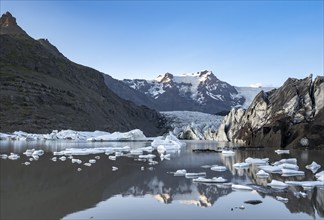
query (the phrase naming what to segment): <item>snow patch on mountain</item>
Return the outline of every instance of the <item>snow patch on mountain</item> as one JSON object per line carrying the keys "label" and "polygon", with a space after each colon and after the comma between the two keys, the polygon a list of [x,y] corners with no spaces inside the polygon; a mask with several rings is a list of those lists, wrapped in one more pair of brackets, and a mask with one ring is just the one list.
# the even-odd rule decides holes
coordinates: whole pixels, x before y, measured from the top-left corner
{"label": "snow patch on mountain", "polygon": [[235,96],[242,97],[246,98],[245,99],[245,101],[241,107],[245,109],[247,109],[250,105],[257,94],[263,90],[265,92],[267,92],[275,88],[273,87],[235,87],[235,88],[238,92],[239,93]]}

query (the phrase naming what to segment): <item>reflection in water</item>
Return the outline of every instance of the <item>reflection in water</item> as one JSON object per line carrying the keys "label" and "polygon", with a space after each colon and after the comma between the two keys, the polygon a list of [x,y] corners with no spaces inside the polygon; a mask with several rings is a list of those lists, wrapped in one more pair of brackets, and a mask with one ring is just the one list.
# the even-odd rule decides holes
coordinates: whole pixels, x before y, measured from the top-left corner
{"label": "reflection in water", "polygon": [[[218,153],[192,153],[192,149],[199,147],[212,149],[216,147],[216,143],[204,143],[188,142],[187,147],[183,148],[180,154],[172,154],[170,162],[165,160],[156,165],[153,170],[148,170],[149,166],[146,162],[136,161],[130,157],[121,157],[114,161],[109,160],[107,155],[102,154],[100,159],[90,167],[71,163],[68,159],[64,162],[60,161],[54,162],[49,159],[53,156],[50,152],[57,151],[72,147],[118,147],[128,146],[135,148],[149,145],[149,143],[139,142],[100,143],[72,142],[62,141],[58,142],[27,142],[1,144],[0,152],[13,152],[22,153],[27,148],[43,148],[47,153],[38,160],[33,162],[28,166],[22,165],[27,159],[23,154],[18,161],[0,160],[1,166],[0,192],[1,204],[1,219],[55,219],[62,218],[70,214],[89,209],[102,201],[110,201],[116,196],[121,195],[126,205],[130,198],[145,198],[150,194],[155,200],[168,205],[169,212],[176,212],[180,206],[189,205],[215,208],[232,195],[240,195],[226,185],[220,184],[199,184],[183,177],[174,177],[170,172],[180,169],[185,169],[189,172],[206,172],[208,178],[219,176],[238,184],[252,184],[261,198],[280,196],[290,199],[284,206],[292,213],[306,213],[313,217],[324,217],[324,190],[317,188],[307,191],[307,196],[298,198],[294,192],[303,191],[301,187],[289,187],[289,190],[276,190],[266,187],[267,183],[274,179],[282,181],[291,180],[313,180],[313,173],[303,168],[310,163],[309,158],[321,164],[324,155],[324,151],[291,151],[291,155],[277,155],[271,150],[238,150],[233,157],[224,156]],[[290,157],[296,157],[301,170],[305,171],[305,177],[282,177],[277,174],[272,174],[266,179],[257,178],[255,174],[258,170],[257,166],[251,166],[247,169],[238,170],[233,167],[233,163],[242,162],[248,157],[270,158],[270,162]],[[215,165],[226,165],[227,169],[224,173],[208,170],[200,167],[203,165]],[[198,210],[189,209],[186,213],[181,213],[180,217],[189,217]],[[75,157],[85,161],[93,159],[95,155]],[[205,211],[205,218],[215,217],[215,213]],[[114,172],[111,170],[112,166],[119,167],[118,171]],[[272,200],[268,203],[282,204],[278,201]],[[78,167],[82,168],[82,172],[77,172]],[[132,213],[127,217],[132,218]],[[140,169],[144,166],[144,172]]]}

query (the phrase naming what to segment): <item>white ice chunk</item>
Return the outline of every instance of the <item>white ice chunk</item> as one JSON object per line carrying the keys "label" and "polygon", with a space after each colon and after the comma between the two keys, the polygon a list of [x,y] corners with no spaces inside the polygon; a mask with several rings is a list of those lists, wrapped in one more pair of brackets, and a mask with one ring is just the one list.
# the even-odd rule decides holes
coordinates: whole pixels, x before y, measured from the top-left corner
{"label": "white ice chunk", "polygon": [[279,201],[281,201],[285,203],[288,202],[288,198],[284,198],[279,196],[276,196],[276,199]]}
{"label": "white ice chunk", "polygon": [[232,156],[236,153],[234,151],[230,150],[222,150],[222,155],[227,156]]}
{"label": "white ice chunk", "polygon": [[262,178],[268,178],[269,176],[270,175],[266,172],[262,170],[260,170],[256,173],[257,177]]}
{"label": "white ice chunk", "polygon": [[90,158],[89,163],[93,164],[97,162],[96,161],[95,159],[91,159]]}
{"label": "white ice chunk", "polygon": [[280,155],[281,154],[290,154],[290,151],[288,150],[283,150],[279,149],[274,151],[276,152],[276,153]]}
{"label": "white ice chunk", "polygon": [[94,157],[95,159],[99,160],[100,159],[100,155],[99,157],[98,155]]}
{"label": "white ice chunk", "polygon": [[273,187],[271,188],[283,189],[289,186],[285,183],[280,181],[274,180],[272,180],[270,184],[269,182],[267,185]]}
{"label": "white ice chunk", "polygon": [[76,163],[81,164],[83,162],[79,159],[71,159],[72,164],[73,163]]}
{"label": "white ice chunk", "polygon": [[298,170],[299,168],[299,166],[295,164],[284,163],[279,165],[277,166],[283,169],[285,169]]}
{"label": "white ice chunk", "polygon": [[246,160],[245,158],[245,162],[251,164],[262,165],[266,165],[268,163],[269,159],[270,158],[255,158],[248,157]]}
{"label": "white ice chunk", "polygon": [[322,165],[317,164],[314,160],[311,164],[306,166],[306,168],[310,170],[314,173],[316,173],[319,168],[320,170],[321,166]]}
{"label": "white ice chunk", "polygon": [[20,158],[20,156],[19,155],[14,153],[10,153],[10,156],[9,154],[8,159],[12,160],[16,160]]}
{"label": "white ice chunk", "polygon": [[132,155],[139,155],[143,154],[143,151],[140,149],[134,149],[136,150],[131,150],[130,153]]}
{"label": "white ice chunk", "polygon": [[156,157],[156,155],[152,154],[149,154],[145,155],[139,155],[139,158],[142,159],[152,159]]}
{"label": "white ice chunk", "polygon": [[79,172],[83,170],[80,168],[77,169],[78,173]]}
{"label": "white ice chunk", "polygon": [[116,160],[116,156],[109,156],[108,159],[111,160]]}
{"label": "white ice chunk", "polygon": [[27,149],[23,154],[27,156],[27,157],[31,157],[33,153],[35,150],[36,149]]}
{"label": "white ice chunk", "polygon": [[277,166],[278,165],[285,163],[293,164],[297,164],[297,159],[295,158],[290,158],[286,159],[282,159],[279,161],[273,163],[273,165]]}
{"label": "white ice chunk", "polygon": [[112,167],[112,171],[117,171],[119,169],[117,167],[113,166]]}
{"label": "white ice chunk", "polygon": [[289,169],[282,169],[282,176],[296,176],[305,175],[304,171],[301,171]]}
{"label": "white ice chunk", "polygon": [[306,187],[311,187],[309,188],[316,187],[324,187],[324,182],[322,181],[285,181],[286,184],[291,185]]}
{"label": "white ice chunk", "polygon": [[225,166],[221,166],[215,165],[210,168],[210,169],[214,171],[222,172],[226,170],[226,167]]}
{"label": "white ice chunk", "polygon": [[253,188],[249,187],[250,186],[236,184],[232,184],[232,189],[241,190],[253,190]]}
{"label": "white ice chunk", "polygon": [[26,163],[22,163],[27,166],[28,165],[30,165],[30,162],[24,162]]}
{"label": "white ice chunk", "polygon": [[35,150],[34,152],[33,150],[32,156],[42,156],[44,154],[44,150]]}
{"label": "white ice chunk", "polygon": [[66,159],[66,157],[65,156],[62,156],[59,158],[61,161],[65,161]]}
{"label": "white ice chunk", "polygon": [[300,191],[297,192],[292,193],[295,195],[293,196],[297,196],[295,197],[299,198],[301,197],[306,198],[307,195],[308,194]]}
{"label": "white ice chunk", "polygon": [[89,167],[93,164],[90,163],[84,163],[84,165]]}
{"label": "white ice chunk", "polygon": [[157,150],[159,154],[163,154],[166,150],[165,146],[163,145],[159,145],[157,148]]}
{"label": "white ice chunk", "polygon": [[235,163],[233,166],[237,169],[244,169],[249,168],[249,165],[251,164],[243,162],[241,163]]}
{"label": "white ice chunk", "polygon": [[282,168],[278,166],[264,165],[266,166],[260,166],[259,168],[265,171],[265,172],[272,173],[281,173]]}
{"label": "white ice chunk", "polygon": [[210,183],[222,183],[227,182],[227,179],[225,179],[222,177],[216,177],[210,178],[212,179],[202,177],[198,177],[198,178],[192,180],[195,182]]}
{"label": "white ice chunk", "polygon": [[51,160],[55,162],[57,161],[57,157],[52,157],[52,159]]}
{"label": "white ice chunk", "polygon": [[146,141],[148,140],[146,136],[144,135],[142,131],[138,129],[135,129],[128,132],[120,133],[122,132],[115,132],[111,134],[102,135],[87,139],[89,141],[129,141]]}
{"label": "white ice chunk", "polygon": [[1,159],[7,159],[8,157],[8,155],[6,154],[2,154],[0,155]]}
{"label": "white ice chunk", "polygon": [[[159,146],[163,145],[164,149],[163,150],[165,149],[165,151],[170,151],[179,150],[183,145],[184,147],[185,143],[180,141],[170,132],[166,137],[159,137],[155,138],[151,144],[152,147],[157,149]],[[162,147],[160,147],[160,150],[162,150]]]}
{"label": "white ice chunk", "polygon": [[174,176],[185,176],[185,175],[187,171],[184,169],[180,170],[177,170],[174,174]]}
{"label": "white ice chunk", "polygon": [[185,173],[185,177],[188,178],[193,178],[202,177],[206,176],[206,172],[201,172],[197,173]]}

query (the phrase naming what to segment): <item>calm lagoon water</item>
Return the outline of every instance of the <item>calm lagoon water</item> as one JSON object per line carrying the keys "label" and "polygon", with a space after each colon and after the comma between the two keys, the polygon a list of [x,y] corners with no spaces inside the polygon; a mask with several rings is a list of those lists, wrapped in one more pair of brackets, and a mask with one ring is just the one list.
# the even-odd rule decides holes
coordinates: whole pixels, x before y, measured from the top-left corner
{"label": "calm lagoon water", "polygon": [[[182,148],[180,152],[172,152],[170,160],[161,161],[159,157],[155,158],[159,163],[151,167],[147,162],[135,160],[131,157],[118,157],[116,161],[109,160],[107,155],[100,153],[100,159],[90,167],[80,164],[72,164],[71,160],[52,162],[53,152],[73,147],[117,147],[129,146],[134,149],[138,147],[149,146],[151,143],[139,142],[120,142],[90,143],[66,141],[55,142],[0,142],[0,153],[18,152],[21,157],[17,160],[0,159],[1,170],[0,187],[1,208],[0,213],[1,219],[324,219],[324,189],[318,187],[306,191],[299,187],[291,186],[284,190],[274,190],[265,185],[273,179],[282,181],[291,180],[315,180],[313,173],[304,167],[314,160],[323,167],[318,171],[323,170],[324,162],[324,150],[294,150],[288,155],[276,155],[273,149],[253,150],[236,150],[233,157],[225,157],[219,153],[193,153],[192,149],[204,148],[215,149],[219,144],[215,142],[202,142],[188,141],[187,146]],[[270,163],[285,158],[297,157],[299,168],[305,172],[305,176],[295,177],[282,177],[278,174],[272,174],[266,179],[260,179],[256,177],[257,167],[253,165],[248,169],[238,170],[232,166],[237,162],[243,162],[247,157],[270,158]],[[250,191],[232,190],[232,188],[221,184],[200,184],[184,177],[176,177],[171,173],[179,169],[185,169],[189,172],[206,172],[208,178],[221,176],[236,184],[250,185],[256,190]],[[28,149],[45,149],[45,154],[27,166],[22,164],[29,159],[21,153]],[[217,172],[200,166],[214,164],[227,166],[227,170],[223,172]],[[98,155],[88,156],[73,156],[85,162]],[[245,204],[245,200],[262,200],[258,205]],[[308,193],[305,198],[293,195],[299,190]],[[286,197],[290,200],[286,203],[276,200],[276,196]],[[118,171],[112,171],[112,166],[118,167]],[[80,167],[82,171],[76,171]],[[244,210],[240,208],[243,204]]]}

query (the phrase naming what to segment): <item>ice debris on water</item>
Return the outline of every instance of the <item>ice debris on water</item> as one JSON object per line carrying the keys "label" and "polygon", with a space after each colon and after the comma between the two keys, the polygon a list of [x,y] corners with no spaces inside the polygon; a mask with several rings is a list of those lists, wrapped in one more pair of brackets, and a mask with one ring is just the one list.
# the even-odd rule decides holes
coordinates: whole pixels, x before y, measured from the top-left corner
{"label": "ice debris on water", "polygon": [[276,153],[280,155],[281,154],[290,154],[290,151],[288,150],[283,150],[279,149],[274,151],[276,152]]}
{"label": "ice debris on water", "polygon": [[27,166],[28,165],[30,165],[30,162],[24,162],[26,163],[22,163]]}
{"label": "ice debris on water", "polygon": [[59,160],[64,161],[66,160],[66,157],[65,156],[61,156],[59,159]]}
{"label": "ice debris on water", "polygon": [[116,156],[109,156],[108,159],[111,160],[116,160]]}
{"label": "ice debris on water", "polygon": [[290,158],[286,159],[282,159],[279,161],[274,162],[272,165],[277,166],[281,164],[287,163],[291,164],[295,164],[296,166],[297,162],[297,159],[295,158]]}
{"label": "ice debris on water", "polygon": [[93,164],[97,162],[96,161],[95,159],[91,159],[90,158],[89,163]]}
{"label": "ice debris on water", "polygon": [[100,159],[100,155],[99,157],[98,155],[94,157],[95,159],[99,160]]}
{"label": "ice debris on water", "polygon": [[244,169],[249,168],[249,165],[251,164],[244,162],[240,163],[235,163],[233,166],[237,169]]}
{"label": "ice debris on water", "polygon": [[232,186],[232,189],[241,190],[253,190],[253,188],[249,186],[237,184],[232,184],[231,188]]}
{"label": "ice debris on water", "polygon": [[227,179],[225,179],[222,177],[216,177],[210,178],[212,179],[201,177],[197,177],[199,178],[193,179],[194,182],[209,183],[222,183],[227,182]]}
{"label": "ice debris on water", "polygon": [[83,170],[80,168],[77,169],[78,173],[79,172]]}
{"label": "ice debris on water", "polygon": [[51,160],[55,162],[57,161],[57,157],[52,157],[52,159]]}
{"label": "ice debris on water", "polygon": [[272,180],[270,184],[269,182],[267,185],[273,188],[279,189],[283,189],[288,187],[289,186],[285,183],[280,181],[274,180]]}
{"label": "ice debris on water", "polygon": [[276,199],[279,201],[281,201],[285,203],[288,202],[288,198],[280,197],[281,196],[276,196]]}
{"label": "ice debris on water", "polygon": [[119,169],[117,167],[113,166],[112,169],[112,171],[117,171]]}
{"label": "ice debris on water", "polygon": [[291,169],[282,169],[282,176],[301,176],[305,175],[304,171],[300,171]]}
{"label": "ice debris on water", "polygon": [[1,159],[7,159],[8,157],[8,155],[6,154],[2,154],[0,155]]}
{"label": "ice debris on water", "polygon": [[222,150],[222,155],[227,156],[232,156],[236,153],[234,151],[230,150]]}
{"label": "ice debris on water", "polygon": [[14,153],[10,153],[10,156],[9,154],[8,159],[12,160],[16,160],[20,158],[20,156],[19,155]]}
{"label": "ice debris on water", "polygon": [[206,172],[201,172],[197,173],[185,173],[185,177],[188,178],[193,178],[202,177],[206,176]]}
{"label": "ice debris on water", "polygon": [[312,171],[314,173],[316,173],[319,168],[320,170],[321,166],[322,165],[317,164],[314,160],[312,163],[306,166],[306,169],[308,169]]}
{"label": "ice debris on water", "polygon": [[268,178],[269,176],[269,174],[263,170],[260,170],[256,173],[257,177],[262,178]]}
{"label": "ice debris on water", "polygon": [[249,158],[245,159],[245,163],[260,165],[264,165],[268,164],[269,158],[255,158],[247,157]]}
{"label": "ice debris on water", "polygon": [[79,159],[71,159],[71,162],[74,163],[81,164],[83,162]]}
{"label": "ice debris on water", "polygon": [[215,165],[210,168],[212,171],[216,171],[221,172],[226,171],[226,167],[224,166]]}
{"label": "ice debris on water", "polygon": [[177,170],[174,174],[174,176],[186,176],[184,175],[188,172],[184,169],[180,170]]}
{"label": "ice debris on water", "polygon": [[93,164],[90,163],[84,163],[84,165],[89,167]]}

